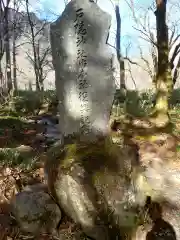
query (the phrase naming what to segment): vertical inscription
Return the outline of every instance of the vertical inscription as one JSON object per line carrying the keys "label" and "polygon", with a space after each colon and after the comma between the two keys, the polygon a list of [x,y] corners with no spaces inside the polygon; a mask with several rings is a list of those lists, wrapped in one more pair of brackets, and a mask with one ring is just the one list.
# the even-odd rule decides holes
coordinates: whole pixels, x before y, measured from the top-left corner
{"label": "vertical inscription", "polygon": [[[76,11],[76,18],[74,22],[74,26],[76,35],[77,57],[78,67],[79,65],[77,76],[78,88],[79,92],[80,108],[81,115],[80,120],[80,133],[84,135],[90,133],[91,129],[89,116],[90,114],[89,103],[88,98],[88,94],[87,90],[89,86],[87,79],[87,57],[86,53],[84,49],[84,45],[86,42],[87,34],[87,30],[84,25],[83,17],[84,15],[83,10],[84,9],[80,8]],[[83,116],[85,112],[87,116]]]}

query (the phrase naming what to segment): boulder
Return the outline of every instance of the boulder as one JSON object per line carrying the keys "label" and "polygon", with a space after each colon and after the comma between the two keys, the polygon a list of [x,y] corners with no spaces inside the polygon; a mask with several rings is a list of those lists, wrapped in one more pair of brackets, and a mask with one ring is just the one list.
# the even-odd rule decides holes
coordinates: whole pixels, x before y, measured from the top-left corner
{"label": "boulder", "polygon": [[56,234],[56,229],[61,219],[61,211],[58,206],[52,199],[48,193],[41,191],[31,191],[31,189],[35,190],[35,188],[30,188],[25,191],[18,193],[13,199],[11,203],[12,209],[12,213],[20,227],[24,232],[30,233],[34,235],[37,235],[41,233],[51,233],[55,232]]}
{"label": "boulder", "polygon": [[[166,221],[173,227],[179,240],[180,218],[179,209],[180,197],[179,184],[180,172],[173,170],[173,164],[162,163],[162,161],[156,162],[158,158],[148,159],[152,161],[142,162],[142,155],[140,160],[136,147],[114,144],[108,137],[100,141],[92,143],[75,141],[74,143],[65,145],[64,148],[56,146],[48,152],[48,156],[45,165],[45,171],[47,176],[48,186],[49,190],[65,213],[77,223],[81,225],[85,233],[89,236],[95,239],[115,239],[117,236],[122,237],[133,235],[139,225],[146,221],[147,215],[146,203],[149,197],[153,203],[159,203],[162,209],[162,213],[158,213],[162,221]],[[147,207],[152,210],[151,204]],[[149,213],[151,219],[151,214]]]}
{"label": "boulder", "polygon": [[[115,237],[123,233],[120,229],[124,230],[126,228],[130,230],[133,229],[136,224],[137,209],[134,208],[135,194],[133,187],[131,176],[133,172],[133,167],[136,166],[136,155],[131,147],[125,146],[123,148],[117,145],[113,144],[109,138],[97,142],[91,143],[78,142],[73,144],[68,144],[58,149],[57,146],[49,151],[45,166],[49,190],[63,210],[69,216],[77,223],[81,225],[85,233],[89,236],[95,239],[109,239],[109,237]],[[134,182],[137,174],[134,171]],[[140,199],[144,203],[145,199]],[[118,230],[115,230],[118,225]]]}

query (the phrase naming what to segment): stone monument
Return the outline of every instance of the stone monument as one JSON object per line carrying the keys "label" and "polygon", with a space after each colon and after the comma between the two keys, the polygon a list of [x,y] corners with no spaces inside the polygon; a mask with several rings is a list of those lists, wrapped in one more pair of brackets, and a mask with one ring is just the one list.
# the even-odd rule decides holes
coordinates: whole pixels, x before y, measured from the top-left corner
{"label": "stone monument", "polygon": [[53,65],[55,70],[56,84],[56,88],[59,101],[59,120],[60,130],[64,136],[71,134],[77,134],[84,138],[93,139],[100,135],[106,135],[108,131],[108,125],[111,108],[115,92],[115,81],[113,75],[113,56],[107,43],[108,35],[111,22],[111,16],[107,13],[101,10],[95,2],[88,0],[72,0],[66,7],[64,11],[57,21],[51,24],[50,32],[51,38],[51,44],[53,60]]}

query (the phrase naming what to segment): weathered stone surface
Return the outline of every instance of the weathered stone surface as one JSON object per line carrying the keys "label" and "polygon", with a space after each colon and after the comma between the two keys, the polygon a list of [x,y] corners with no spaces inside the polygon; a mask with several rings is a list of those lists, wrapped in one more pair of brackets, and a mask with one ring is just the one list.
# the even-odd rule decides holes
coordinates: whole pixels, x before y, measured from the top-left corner
{"label": "weathered stone surface", "polygon": [[35,235],[41,233],[49,233],[56,232],[56,228],[61,218],[61,212],[59,208],[56,204],[51,198],[48,194],[42,191],[30,191],[33,189],[27,189],[27,191],[25,191],[18,193],[12,201],[11,203],[12,207],[12,213],[22,230],[26,232],[31,233]]}
{"label": "weathered stone surface", "polygon": [[37,183],[37,184],[30,185],[26,185],[23,190],[24,191],[29,192],[27,191],[32,192],[43,192],[48,193],[48,188],[46,184],[41,183]]}
{"label": "weathered stone surface", "polygon": [[62,230],[60,231],[58,236],[60,240],[92,240],[90,239],[86,236],[85,235],[82,231],[83,230],[68,231],[68,229],[64,229],[66,230]]}
{"label": "weathered stone surface", "polygon": [[77,223],[81,224],[84,232],[89,236],[95,239],[108,239],[114,234],[112,239],[116,239],[116,234],[118,235],[121,233],[110,226],[112,225],[116,225],[129,228],[133,227],[136,221],[136,210],[132,209],[134,195],[129,177],[132,170],[132,166],[136,164],[136,160],[134,155],[129,148],[124,150],[108,141],[101,142],[85,145],[72,144],[65,146],[64,150],[57,152],[57,145],[56,148],[56,153],[52,148],[51,152],[52,154],[46,161],[45,167],[48,178],[48,185],[52,195],[56,198],[62,209]]}
{"label": "weathered stone surface", "polygon": [[115,91],[115,85],[112,68],[113,67],[112,54],[106,42],[108,37],[109,28],[111,23],[111,19],[110,15],[101,10],[95,2],[87,0],[72,0],[66,7],[64,11],[57,21],[51,24],[51,42],[53,59],[53,63],[56,75],[56,85],[59,101],[59,107],[60,119],[59,123],[61,131],[65,136],[69,134],[80,134],[81,139],[94,139],[98,135],[106,134],[108,131],[108,122]]}
{"label": "weathered stone surface", "polygon": [[[179,189],[180,183],[180,173],[172,163],[163,162],[160,158],[158,163],[157,161],[159,156],[143,163],[137,159],[137,153],[129,147],[121,147],[116,144],[112,144],[109,140],[90,144],[74,144],[66,145],[61,151],[56,147],[56,152],[52,149],[49,157],[46,162],[45,167],[48,178],[48,185],[49,189],[61,207],[75,222],[80,223],[84,231],[87,235],[96,239],[115,239],[115,235],[111,235],[112,233],[122,235],[125,233],[130,235],[142,220],[143,208],[146,202],[148,196],[150,196],[153,202],[158,202],[162,208],[162,215],[160,214],[160,221],[164,226],[170,224],[174,230],[178,240],[180,239],[179,231],[180,227],[180,193]],[[147,234],[139,232],[137,236],[141,235],[142,239]],[[161,234],[161,229],[158,228],[158,238]],[[155,221],[153,225],[153,231],[157,226]],[[144,208],[145,221],[147,216],[146,210]],[[107,234],[102,226],[106,225]],[[163,224],[165,220],[169,224]],[[141,238],[135,237],[134,239],[138,240]],[[173,237],[173,230],[171,232]]]}

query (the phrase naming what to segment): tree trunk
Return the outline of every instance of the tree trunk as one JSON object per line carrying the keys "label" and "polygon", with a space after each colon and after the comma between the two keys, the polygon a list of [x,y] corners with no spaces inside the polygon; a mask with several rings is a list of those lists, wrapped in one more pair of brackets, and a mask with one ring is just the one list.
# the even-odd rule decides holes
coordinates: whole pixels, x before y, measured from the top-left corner
{"label": "tree trunk", "polygon": [[116,50],[117,58],[119,63],[120,71],[120,88],[124,90],[126,89],[125,82],[125,75],[124,60],[122,59],[121,48],[121,20],[119,7],[118,2],[115,6],[116,18],[117,29],[116,30]]}
{"label": "tree trunk", "polygon": [[7,81],[8,93],[12,90],[13,84],[12,86],[11,70],[11,62],[10,49],[9,32],[9,27],[8,18],[9,20],[8,14],[9,16],[8,12],[9,12],[7,8],[6,12],[7,10],[7,15],[5,17],[5,44],[6,60],[6,71]]}
{"label": "tree trunk", "polygon": [[170,120],[168,112],[169,108],[169,103],[168,105],[170,94],[171,96],[173,86],[171,74],[171,70],[169,64],[168,56],[169,52],[168,39],[168,29],[166,23],[166,0],[156,0],[156,4],[157,8],[155,13],[156,17],[157,31],[157,38],[158,60],[158,66],[156,80],[156,88],[157,92],[156,94],[156,98],[153,115],[152,118],[157,127],[164,127],[170,123]]}
{"label": "tree trunk", "polygon": [[15,91],[19,90],[18,89],[17,82],[17,69],[16,54],[16,48],[15,41],[13,38],[13,86]]}
{"label": "tree trunk", "polygon": [[3,83],[3,74],[2,70],[1,61],[0,62],[0,87],[2,87]]}
{"label": "tree trunk", "polygon": [[[16,34],[17,20],[15,15],[14,14],[13,25],[13,51],[12,49],[13,53],[12,51],[13,57],[13,86],[15,91],[19,90],[18,89],[17,82],[17,69],[16,54]],[[17,9],[16,4],[16,0],[14,0],[14,9]]]}
{"label": "tree trunk", "polygon": [[44,91],[44,85],[43,72],[42,66],[39,66],[39,81],[40,91]]}
{"label": "tree trunk", "polygon": [[30,80],[28,83],[28,90],[30,91],[34,90],[32,88],[32,82]]}
{"label": "tree trunk", "polygon": [[32,19],[31,18],[29,10],[29,0],[26,0],[26,9],[28,17],[28,21],[30,26],[31,34],[32,42],[33,58],[34,58],[33,61],[33,65],[36,81],[36,90],[39,91],[40,91],[39,78],[38,70],[37,61],[37,57],[36,44],[35,39],[34,24]]}
{"label": "tree trunk", "polygon": [[122,58],[120,61],[120,80],[121,78],[120,88],[126,90],[125,75],[125,66],[124,61]]}
{"label": "tree trunk", "polygon": [[3,76],[2,64],[2,60],[4,53],[4,27],[3,29],[4,23],[4,16],[2,8],[2,3],[0,0],[0,83],[2,87],[3,83],[3,79],[4,81]]}

